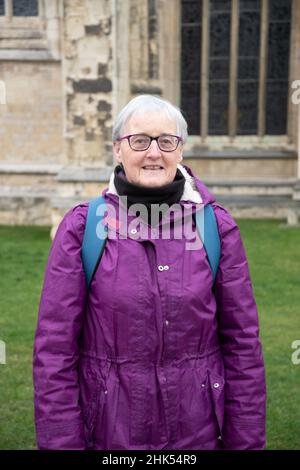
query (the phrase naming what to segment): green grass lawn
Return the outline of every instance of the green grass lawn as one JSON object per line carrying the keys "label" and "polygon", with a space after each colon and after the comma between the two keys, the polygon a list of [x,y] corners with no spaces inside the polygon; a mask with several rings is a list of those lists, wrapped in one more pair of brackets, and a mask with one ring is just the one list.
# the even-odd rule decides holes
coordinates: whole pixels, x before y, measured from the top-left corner
{"label": "green grass lawn", "polygon": [[[296,339],[300,339],[300,301],[299,297],[300,229],[281,227],[279,221],[251,220],[240,220],[239,224],[248,256],[253,284],[260,315],[260,327],[266,363],[268,395],[267,449],[300,449],[300,433],[299,429],[300,417],[299,395],[300,389],[300,365],[293,365],[291,361],[292,350],[291,343]],[[32,364],[32,347],[40,293],[45,265],[50,247],[49,228],[42,227],[0,227],[0,340],[5,341],[7,350],[7,365],[0,365],[0,449],[35,449],[33,417]]]}

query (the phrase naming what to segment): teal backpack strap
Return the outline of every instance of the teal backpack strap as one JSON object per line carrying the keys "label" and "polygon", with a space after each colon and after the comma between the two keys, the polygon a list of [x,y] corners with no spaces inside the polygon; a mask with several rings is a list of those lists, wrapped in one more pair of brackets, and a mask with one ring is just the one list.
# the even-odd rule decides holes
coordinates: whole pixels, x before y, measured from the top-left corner
{"label": "teal backpack strap", "polygon": [[101,196],[91,200],[89,203],[84,235],[82,245],[82,260],[88,288],[89,288],[92,279],[98,265],[104,249],[106,238],[107,240],[107,227],[101,224],[105,214],[106,206],[104,197]]}
{"label": "teal backpack strap", "polygon": [[202,210],[196,212],[196,223],[197,229],[204,246],[213,275],[213,280],[215,281],[216,276],[219,265],[220,258],[221,252],[221,246],[217,223],[213,208],[211,204],[207,204]]}

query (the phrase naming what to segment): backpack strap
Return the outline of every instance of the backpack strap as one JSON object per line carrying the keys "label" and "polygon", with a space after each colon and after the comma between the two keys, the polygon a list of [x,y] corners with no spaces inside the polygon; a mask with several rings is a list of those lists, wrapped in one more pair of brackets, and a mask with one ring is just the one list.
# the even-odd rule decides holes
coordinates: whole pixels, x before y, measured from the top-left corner
{"label": "backpack strap", "polygon": [[197,211],[195,216],[197,229],[200,237],[204,246],[208,259],[213,275],[213,280],[215,281],[216,276],[219,265],[221,252],[221,246],[219,234],[215,214],[213,208],[210,203],[203,207],[205,208]]}
{"label": "backpack strap", "polygon": [[[105,200],[103,196],[92,199],[89,204],[82,246],[82,257],[83,265],[86,277],[87,286],[89,287],[102,255],[107,237],[107,228],[102,222],[104,218],[106,207]],[[195,214],[197,230],[204,246],[213,275],[213,280],[215,281],[220,259],[221,249],[220,239],[215,215],[211,204],[207,204],[206,206]]]}
{"label": "backpack strap", "polygon": [[106,206],[104,197],[100,196],[91,200],[89,203],[84,235],[82,245],[82,260],[88,288],[89,288],[91,282],[102,255],[107,237],[107,227],[102,224],[105,214]]}

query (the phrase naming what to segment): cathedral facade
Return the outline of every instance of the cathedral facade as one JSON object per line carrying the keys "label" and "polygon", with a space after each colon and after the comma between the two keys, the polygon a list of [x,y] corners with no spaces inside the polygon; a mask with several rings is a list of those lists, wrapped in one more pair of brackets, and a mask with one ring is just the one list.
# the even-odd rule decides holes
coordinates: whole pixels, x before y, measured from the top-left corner
{"label": "cathedral facade", "polygon": [[300,165],[298,157],[299,125],[299,105],[296,96],[300,81],[300,2],[294,0],[0,0],[0,208],[1,224],[46,224],[55,228],[67,209],[78,202],[97,196],[107,184],[109,176],[115,164],[112,152],[111,134],[114,117],[131,98],[142,93],[161,95],[181,108],[189,124],[189,136],[183,159],[209,187],[219,200],[237,216],[286,218],[291,223],[298,223],[300,200]]}

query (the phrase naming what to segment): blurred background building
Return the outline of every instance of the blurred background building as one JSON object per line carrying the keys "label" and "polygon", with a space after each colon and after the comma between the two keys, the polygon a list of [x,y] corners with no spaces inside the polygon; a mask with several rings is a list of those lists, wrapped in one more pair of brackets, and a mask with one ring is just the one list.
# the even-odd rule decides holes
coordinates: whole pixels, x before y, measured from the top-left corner
{"label": "blurred background building", "polygon": [[292,82],[300,78],[300,2],[296,0],[0,0],[0,80],[5,84],[6,104],[0,104],[0,220],[2,224],[48,224],[55,227],[66,210],[77,202],[86,200],[99,194],[106,185],[114,164],[111,146],[111,133],[113,120],[119,110],[135,95],[145,93],[160,95],[181,107],[189,124],[189,137],[183,162],[192,167],[207,184],[221,203],[232,210],[235,216],[260,217],[286,217],[290,223],[297,223],[300,203],[298,147],[299,129],[298,106],[292,103]]}

